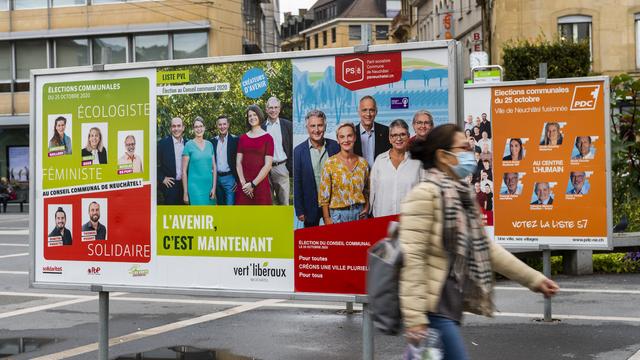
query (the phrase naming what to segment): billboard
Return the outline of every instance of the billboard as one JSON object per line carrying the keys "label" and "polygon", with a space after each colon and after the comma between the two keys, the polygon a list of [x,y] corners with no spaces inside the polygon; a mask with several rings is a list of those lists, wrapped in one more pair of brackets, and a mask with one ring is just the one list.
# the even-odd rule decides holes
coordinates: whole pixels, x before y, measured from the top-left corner
{"label": "billboard", "polygon": [[487,149],[482,149],[480,163],[489,163],[488,168],[479,167],[479,172],[487,170],[486,181],[480,179],[479,203],[492,205],[492,216],[487,216],[485,225],[488,233],[493,234],[495,240],[505,246],[515,248],[594,249],[606,249],[611,247],[610,241],[612,228],[610,171],[608,127],[608,82],[606,78],[550,80],[546,85],[529,82],[500,83],[485,87],[470,87],[465,90],[465,116],[470,117],[474,111],[488,116],[491,130]]}
{"label": "billboard", "polygon": [[[455,80],[455,41],[394,46],[372,47],[369,53],[353,53],[351,49],[285,55],[279,54],[177,62],[107,66],[105,71],[59,72],[37,71],[33,78],[32,151],[37,176],[31,181],[34,193],[32,285],[85,288],[92,284],[139,288],[289,293],[365,294],[366,249],[384,235],[389,221],[396,218],[401,197],[419,178],[419,167],[408,158],[407,147],[417,130],[449,121],[456,116]],[[390,155],[406,154],[396,172],[385,171]],[[349,195],[342,191],[332,170],[349,175]]]}

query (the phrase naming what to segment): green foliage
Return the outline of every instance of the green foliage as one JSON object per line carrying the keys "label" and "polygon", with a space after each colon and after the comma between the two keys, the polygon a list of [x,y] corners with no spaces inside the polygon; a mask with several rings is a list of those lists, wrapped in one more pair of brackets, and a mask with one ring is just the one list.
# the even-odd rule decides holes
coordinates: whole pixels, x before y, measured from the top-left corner
{"label": "green foliage", "polygon": [[[592,258],[593,262],[593,271],[599,273],[635,273],[640,272],[640,261],[629,257],[626,253],[607,253],[605,254],[594,254]],[[562,256],[551,256],[551,271],[552,275],[562,274],[563,272]],[[528,257],[524,259],[525,263],[534,269],[542,272],[543,270],[542,258],[541,257]]]}
{"label": "green foliage", "polygon": [[640,81],[626,74],[621,74],[611,79],[611,137],[612,149],[611,153],[612,167],[613,200],[614,214],[614,223],[618,222],[623,215],[628,216],[629,226],[627,231],[640,231]]}
{"label": "green foliage", "polygon": [[625,253],[611,253],[607,254],[593,254],[593,271],[599,273],[635,273],[640,272],[640,261],[634,261],[627,258]]}
{"label": "green foliage", "polygon": [[[554,275],[561,274],[563,271],[562,256],[551,256],[551,274]],[[528,265],[534,269],[541,272],[543,271],[543,267],[542,254],[538,257],[526,257],[523,261]]]}
{"label": "green foliage", "polygon": [[[230,83],[230,88],[229,92],[189,94],[166,96],[158,96],[157,103],[157,135],[159,139],[170,134],[170,120],[174,117],[182,117],[186,130],[185,134],[188,138],[192,138],[192,121],[197,116],[204,118],[207,131],[205,138],[213,137],[216,132],[215,123],[218,116],[227,115],[230,121],[230,132],[237,135],[247,132],[245,110],[248,105],[257,104],[262,110],[266,109],[266,101],[273,95],[281,101],[281,117],[291,119],[292,111],[292,67],[290,59],[269,61],[243,62],[203,65],[190,65],[165,68],[159,68],[158,71],[190,70],[190,84],[223,83]],[[244,73],[254,67],[262,68],[266,74],[269,81],[267,90],[260,99],[252,99],[244,96],[241,86],[241,80]]]}
{"label": "green foliage", "polygon": [[503,48],[503,66],[505,70],[504,79],[508,81],[537,79],[539,72],[539,63],[547,63],[548,78],[561,78],[587,76],[591,65],[589,43],[585,41],[577,43],[558,40],[551,42],[540,37],[536,41],[523,40],[506,42]]}

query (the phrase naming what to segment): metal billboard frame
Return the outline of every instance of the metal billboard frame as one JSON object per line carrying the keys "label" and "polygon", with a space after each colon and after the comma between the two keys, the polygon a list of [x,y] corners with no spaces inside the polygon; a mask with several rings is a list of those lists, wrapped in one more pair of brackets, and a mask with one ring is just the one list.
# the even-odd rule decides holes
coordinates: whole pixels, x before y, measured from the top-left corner
{"label": "metal billboard frame", "polygon": [[[132,70],[139,69],[155,69],[161,67],[188,65],[209,65],[236,62],[297,59],[315,57],[387,52],[436,49],[448,49],[448,111],[450,119],[458,119],[463,110],[462,50],[460,43],[453,40],[421,42],[364,46],[360,45],[355,47],[292,52],[243,55],[177,60],[156,61],[136,63],[112,64],[49,69],[32,70],[30,76],[30,163],[36,165],[36,151],[41,151],[36,141],[36,122],[37,78],[43,76]],[[40,170],[37,175],[29,179],[30,191],[29,195],[30,207],[29,206],[30,232],[29,245],[30,253],[29,286],[35,288],[67,290],[106,291],[122,291],[144,293],[158,293],[223,297],[276,298],[281,299],[350,302],[366,302],[366,294],[335,294],[257,291],[196,288],[159,287],[122,285],[114,285],[35,282],[35,250],[36,242],[35,235],[36,221],[35,217],[36,181],[40,181]]]}

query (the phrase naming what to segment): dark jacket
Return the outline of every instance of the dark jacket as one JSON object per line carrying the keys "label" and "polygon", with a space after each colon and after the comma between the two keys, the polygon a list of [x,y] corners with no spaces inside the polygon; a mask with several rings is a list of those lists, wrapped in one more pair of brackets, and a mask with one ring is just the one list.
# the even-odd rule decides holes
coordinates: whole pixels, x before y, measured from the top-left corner
{"label": "dark jacket", "polygon": [[[531,202],[531,205],[540,205],[543,203],[539,203],[539,200],[534,200],[536,201]],[[553,203],[553,199],[551,196],[547,204],[547,205],[551,205]]]}
{"label": "dark jacket", "polygon": [[[175,179],[177,174],[176,173],[175,155],[172,136],[169,136],[162,139],[158,142],[157,151],[157,175],[158,183],[161,184],[165,177],[170,177]],[[183,137],[182,141],[184,146],[186,139]]]}
{"label": "dark jacket", "polygon": [[[103,147],[102,151],[98,151],[98,159],[101,165],[102,164],[107,164],[107,151],[105,147]],[[82,152],[82,157],[89,156],[93,155],[91,154],[93,153],[85,148],[83,148],[81,154]]]}
{"label": "dark jacket", "polygon": [[[280,117],[279,116],[280,127],[282,135],[282,145],[285,153],[287,157],[286,164],[287,169],[290,175],[292,172],[293,166],[292,145],[293,140],[292,123],[290,120]],[[262,125],[262,127],[266,132],[267,128],[267,122],[270,120],[266,119]]]}
{"label": "dark jacket", "polygon": [[[308,138],[304,142],[296,146],[294,150],[294,183],[293,187],[294,195],[294,207],[296,216],[305,215],[305,224],[317,224],[322,216],[322,214],[319,208],[317,186],[312,166]],[[325,147],[328,157],[332,156],[339,152],[340,148],[337,142],[333,140],[325,138]]]}
{"label": "dark jacket", "polygon": [[[237,155],[238,137],[229,133],[228,132],[227,139],[227,160],[231,171],[237,183],[239,182],[237,171],[236,163]],[[209,140],[212,142],[214,150],[214,161],[217,165],[217,145],[219,137],[217,136]],[[220,172],[219,168],[217,171]]]}
{"label": "dark jacket", "polygon": [[[380,154],[390,149],[392,144],[389,141],[389,129],[387,126],[374,122],[375,145],[374,148],[374,160]],[[356,127],[356,141],[354,145],[354,153],[360,156],[363,156],[362,147],[362,142],[360,137],[361,131],[360,123]],[[374,164],[369,164],[370,168]]]}
{"label": "dark jacket", "polygon": [[105,240],[106,238],[106,227],[102,224],[98,222],[98,226],[97,229],[94,229],[90,221],[89,221],[82,226],[82,230],[83,232],[88,231],[96,231],[95,238],[95,240]]}
{"label": "dark jacket", "polygon": [[63,237],[62,238],[63,245],[72,245],[72,238],[70,230],[66,228],[63,229],[62,235],[56,226],[49,234],[49,237],[59,236]]}

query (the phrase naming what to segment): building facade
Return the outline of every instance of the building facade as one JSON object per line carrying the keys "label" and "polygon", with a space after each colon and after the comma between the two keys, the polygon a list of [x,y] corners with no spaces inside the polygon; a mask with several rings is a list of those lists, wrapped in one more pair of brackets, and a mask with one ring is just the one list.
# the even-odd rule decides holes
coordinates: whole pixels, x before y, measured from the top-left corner
{"label": "building facade", "polygon": [[[0,176],[7,174],[7,150],[9,146],[28,146],[29,100],[29,74],[32,69],[67,67],[72,66],[192,58],[260,52],[278,49],[276,18],[278,0],[229,0],[203,1],[175,0],[154,1],[128,0],[0,0]],[[272,18],[271,25],[266,24]]]}
{"label": "building facade", "polygon": [[307,9],[299,9],[298,15],[294,15],[289,12],[284,13],[284,20],[281,26],[280,32],[282,37],[281,44],[281,51],[294,51],[305,50],[305,39],[301,32],[312,26],[313,20],[312,13],[307,11]]}
{"label": "building facade", "polygon": [[304,30],[300,33],[304,38],[306,50],[327,48],[350,47],[362,44],[362,30],[365,25],[370,25],[369,44],[385,44],[395,42],[389,33],[390,26],[393,19],[400,10],[400,1],[366,0],[345,1],[341,0],[318,0],[309,11],[313,14],[314,22],[310,28]]}
{"label": "building facade", "polygon": [[463,65],[465,79],[471,78],[471,70],[469,62],[469,55],[475,51],[486,51],[482,43],[482,8],[476,0],[410,0],[403,3],[403,12],[410,14],[408,20],[411,27],[410,33],[412,40],[423,41],[443,40],[454,39],[461,42],[464,50]]}
{"label": "building facade", "polygon": [[636,0],[570,0],[562,1],[543,0],[539,1],[493,1],[491,9],[491,62],[498,64],[502,62],[502,47],[508,40],[533,39],[544,35],[547,39],[562,38],[571,41],[588,41],[591,49],[592,67],[593,72],[611,75],[623,72],[637,72],[640,67],[640,3]]}

